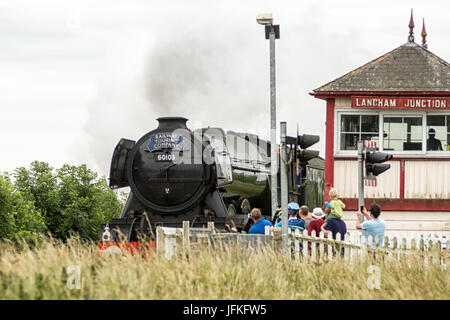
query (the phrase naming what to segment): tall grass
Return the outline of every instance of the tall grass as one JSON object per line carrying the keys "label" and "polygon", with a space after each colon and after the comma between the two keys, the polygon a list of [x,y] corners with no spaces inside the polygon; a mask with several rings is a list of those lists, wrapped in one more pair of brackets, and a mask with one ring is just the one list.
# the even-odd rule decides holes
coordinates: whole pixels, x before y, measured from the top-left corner
{"label": "tall grass", "polygon": [[[216,251],[210,249],[192,250],[189,255],[179,254],[167,261],[162,254],[113,256],[107,257],[99,254],[95,245],[82,242],[74,237],[65,244],[53,239],[48,239],[32,247],[24,246],[19,249],[14,245],[6,243],[0,244],[0,299],[450,299],[450,277],[448,271],[442,270],[440,266],[431,264],[426,268],[418,258],[407,261],[374,260],[356,261],[351,265],[341,260],[318,263],[311,263],[290,259],[272,250],[256,253],[243,253],[235,248]],[[367,282],[369,277],[368,268],[371,264],[380,267],[380,289],[368,289]],[[69,289],[67,285],[71,265],[79,266],[81,273],[80,289]]]}

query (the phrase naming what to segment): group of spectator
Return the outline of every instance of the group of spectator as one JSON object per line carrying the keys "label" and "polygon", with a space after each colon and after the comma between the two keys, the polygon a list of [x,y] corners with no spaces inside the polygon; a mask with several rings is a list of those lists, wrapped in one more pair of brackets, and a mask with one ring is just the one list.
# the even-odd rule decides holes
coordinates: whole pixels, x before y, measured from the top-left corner
{"label": "group of spectator", "polygon": [[[334,240],[338,232],[343,237],[347,232],[347,228],[346,224],[342,218],[345,205],[342,201],[338,199],[337,191],[332,187],[329,194],[332,201],[325,203],[325,210],[319,207],[315,208],[311,213],[306,205],[299,206],[295,201],[288,204],[288,226],[293,232],[297,229],[301,231],[307,230],[310,236],[314,229],[317,237],[322,230],[326,238],[331,231]],[[377,237],[379,240],[379,245],[383,246],[385,227],[385,222],[380,218],[381,208],[376,204],[372,204],[369,209],[369,215],[364,207],[357,211],[356,229],[362,230],[366,238],[372,236],[373,241],[371,245],[375,246]],[[282,227],[281,214],[281,210],[277,211],[272,222],[264,218],[259,209],[255,208],[250,212],[250,217],[254,222],[253,226],[249,229],[249,234],[265,234],[265,226],[273,226]],[[361,223],[361,216],[365,217],[366,221]]]}

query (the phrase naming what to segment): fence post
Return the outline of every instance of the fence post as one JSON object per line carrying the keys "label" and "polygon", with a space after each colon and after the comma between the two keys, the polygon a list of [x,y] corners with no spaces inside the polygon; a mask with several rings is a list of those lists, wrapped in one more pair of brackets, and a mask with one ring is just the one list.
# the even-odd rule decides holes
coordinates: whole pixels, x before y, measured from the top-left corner
{"label": "fence post", "polygon": [[406,250],[407,248],[407,239],[405,235],[404,234],[401,238],[401,248],[402,250]]}
{"label": "fence post", "polygon": [[183,249],[189,253],[190,251],[190,222],[188,221],[183,221]]}
{"label": "fence post", "polygon": [[432,265],[435,261],[435,247],[434,242],[430,239],[428,242],[429,259],[429,261]]}
{"label": "fence post", "polygon": [[156,232],[157,234],[157,239],[156,243],[157,247],[157,252],[164,254],[165,240],[164,234],[163,230],[161,226],[157,226]]}
{"label": "fence post", "polygon": [[[338,244],[336,246],[336,250],[335,255],[336,253],[336,258],[338,258],[338,259],[342,257],[342,245]],[[336,235],[336,239],[337,241],[341,241],[341,234],[338,232]]]}
{"label": "fence post", "polygon": [[320,241],[319,246],[319,259],[320,261],[324,261],[325,260],[324,257],[324,233],[322,230],[319,234]]}
{"label": "fence post", "polygon": [[390,244],[390,238],[387,236],[385,236],[384,239],[384,248],[389,248]]}
{"label": "fence post", "polygon": [[183,229],[181,228],[176,228],[176,243],[177,251],[180,248],[184,249],[183,248]]}
{"label": "fence post", "polygon": [[419,247],[420,251],[424,251],[425,249],[425,242],[422,234],[420,237],[419,243]]}
{"label": "fence post", "polygon": [[398,241],[398,237],[396,234],[393,238],[393,251],[395,256],[398,261],[399,258],[398,251],[399,245]]}
{"label": "fence post", "polygon": [[413,237],[411,240],[411,250],[417,250],[417,246],[416,239]]}
{"label": "fence post", "polygon": [[[302,247],[303,253],[303,257],[306,262],[308,259],[308,241],[304,238],[303,237]],[[302,236],[308,236],[307,230],[304,230],[302,234],[304,235]]]}
{"label": "fence post", "polygon": [[441,240],[439,239],[436,245],[437,247],[437,255],[438,263],[439,263],[441,267],[441,271],[444,271],[446,266],[445,265],[445,258],[444,254],[446,253],[444,249],[443,251],[443,245]]}
{"label": "fence post", "polygon": [[[387,252],[387,256],[391,261],[393,257],[391,246],[393,242],[392,238],[386,235],[384,238],[384,244],[383,248],[388,250]],[[386,254],[385,252],[384,254]]]}
{"label": "fence post", "polygon": [[419,249],[425,266],[429,265],[428,264],[428,259],[426,251],[425,242],[423,235],[420,235],[419,245]]}
{"label": "fence post", "polygon": [[441,264],[441,258],[442,252],[441,247],[441,243],[439,240],[435,242],[434,247],[434,260],[433,262],[437,264]]}
{"label": "fence post", "polygon": [[360,238],[361,251],[360,252],[360,260],[363,261],[364,261],[367,255],[367,245],[365,236],[364,236]]}
{"label": "fence post", "polygon": [[[355,254],[357,253],[357,250],[354,246],[350,247],[350,260],[353,264],[353,262],[355,258]],[[350,243],[352,243],[354,245],[358,244],[357,241],[356,235],[356,231],[351,233],[350,234]]]}
{"label": "fence post", "polygon": [[400,247],[401,249],[400,254],[400,258],[404,258],[407,253],[407,240],[405,235],[402,235],[400,242]]}
{"label": "fence post", "polygon": [[350,236],[347,232],[344,236],[344,243],[345,241],[344,248],[344,260],[349,260],[350,248],[348,245],[350,238]]}
{"label": "fence post", "polygon": [[[390,238],[389,236],[385,236],[384,239],[384,247],[385,249],[389,249],[389,247],[391,240],[390,242]],[[389,250],[387,256],[391,258],[392,260],[392,255],[390,251]],[[386,255],[385,253],[382,254]]]}
{"label": "fence post", "polygon": [[[332,243],[327,243],[327,249],[328,259],[330,262],[333,258],[333,247]],[[327,237],[328,240],[332,240],[333,239],[332,237],[332,233],[330,232],[328,232]]]}
{"label": "fence post", "polygon": [[272,245],[274,250],[277,251],[277,252],[281,250],[282,243],[282,237],[281,228],[273,228],[272,231],[273,236],[272,241]]}
{"label": "fence post", "polygon": [[442,270],[446,270],[447,268],[447,261],[450,249],[450,240],[447,240],[446,245],[445,251],[444,249],[442,253],[443,257],[442,266]]}
{"label": "fence post", "polygon": [[294,254],[295,260],[299,260],[300,256],[300,244],[299,242],[300,232],[297,228],[294,233]]}
{"label": "fence post", "polygon": [[215,228],[214,223],[213,221],[209,221],[208,224],[208,228],[211,234],[214,234],[215,232]]}
{"label": "fence post", "polygon": [[[311,241],[310,244],[311,242],[311,259],[314,263],[316,260],[316,242]],[[316,237],[316,232],[314,229],[311,233],[311,237]]]}
{"label": "fence post", "polygon": [[381,245],[381,240],[379,235],[377,234],[375,237],[375,247],[379,248],[381,247],[380,243]]}
{"label": "fence post", "polygon": [[[374,252],[373,249],[374,251],[373,244],[373,238],[370,234],[366,239],[367,247],[368,252]],[[374,254],[373,257],[375,258]]]}
{"label": "fence post", "polygon": [[288,228],[288,232],[286,238],[286,242],[287,244],[284,252],[288,258],[291,258],[292,256],[291,247],[292,249],[292,238],[294,234],[290,228]]}

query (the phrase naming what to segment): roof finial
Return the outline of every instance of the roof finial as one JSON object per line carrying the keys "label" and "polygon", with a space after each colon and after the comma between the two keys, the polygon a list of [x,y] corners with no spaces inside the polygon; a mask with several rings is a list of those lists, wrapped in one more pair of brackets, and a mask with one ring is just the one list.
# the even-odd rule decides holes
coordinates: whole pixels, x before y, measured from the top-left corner
{"label": "roof finial", "polygon": [[423,17],[423,21],[422,34],[421,32],[422,38],[422,46],[427,49],[426,37],[427,35],[425,27],[424,19]]}
{"label": "roof finial", "polygon": [[409,33],[408,42],[414,42],[413,27],[414,29],[413,13],[413,9],[411,9],[411,15],[409,25],[409,29],[410,29]]}

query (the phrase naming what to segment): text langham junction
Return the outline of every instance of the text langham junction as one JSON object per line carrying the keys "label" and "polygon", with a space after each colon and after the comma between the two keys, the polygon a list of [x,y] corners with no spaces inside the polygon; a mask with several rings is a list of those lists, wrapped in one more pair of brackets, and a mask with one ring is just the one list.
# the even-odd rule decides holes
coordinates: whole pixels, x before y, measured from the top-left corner
{"label": "text langham junction", "polygon": [[376,97],[372,96],[354,96],[351,100],[351,108],[372,108],[395,109],[450,109],[450,98],[422,97],[387,97],[380,96]]}

